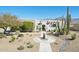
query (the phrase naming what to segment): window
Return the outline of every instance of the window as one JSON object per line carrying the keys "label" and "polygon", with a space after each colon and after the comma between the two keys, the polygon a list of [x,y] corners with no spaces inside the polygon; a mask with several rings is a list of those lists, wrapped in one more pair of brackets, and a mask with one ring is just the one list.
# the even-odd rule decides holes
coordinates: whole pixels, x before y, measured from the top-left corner
{"label": "window", "polygon": [[54,22],[53,27],[56,27],[56,24]]}

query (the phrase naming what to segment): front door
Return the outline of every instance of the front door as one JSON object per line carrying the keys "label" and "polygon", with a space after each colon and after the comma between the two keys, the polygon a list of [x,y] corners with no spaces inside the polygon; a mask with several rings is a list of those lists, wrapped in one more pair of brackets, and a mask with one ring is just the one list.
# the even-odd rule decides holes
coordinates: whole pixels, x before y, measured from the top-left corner
{"label": "front door", "polygon": [[42,25],[42,30],[45,31],[46,29],[45,30],[45,25]]}

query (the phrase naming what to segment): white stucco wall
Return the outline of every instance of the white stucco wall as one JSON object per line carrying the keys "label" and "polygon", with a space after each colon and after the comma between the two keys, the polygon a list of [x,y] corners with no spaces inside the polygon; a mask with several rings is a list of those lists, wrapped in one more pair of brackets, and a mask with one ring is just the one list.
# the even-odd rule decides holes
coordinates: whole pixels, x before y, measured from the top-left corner
{"label": "white stucco wall", "polygon": [[[38,23],[40,23],[41,21],[42,25],[45,25],[46,27],[46,31],[50,30],[48,29],[53,30],[57,28],[55,27],[51,27],[45,23],[47,23],[47,21],[52,22],[57,22],[57,20],[36,20],[34,21],[35,23],[35,31],[38,31],[36,27],[37,27]],[[62,21],[58,20],[60,28],[62,25]]]}

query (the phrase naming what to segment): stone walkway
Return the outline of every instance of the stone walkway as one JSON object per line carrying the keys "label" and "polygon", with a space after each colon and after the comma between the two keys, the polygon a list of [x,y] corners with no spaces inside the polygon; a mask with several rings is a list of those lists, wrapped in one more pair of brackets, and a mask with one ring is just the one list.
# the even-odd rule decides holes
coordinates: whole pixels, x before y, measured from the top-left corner
{"label": "stone walkway", "polygon": [[40,47],[39,52],[52,52],[52,50],[50,44],[51,43],[40,43]]}
{"label": "stone walkway", "polygon": [[50,36],[47,36],[47,40],[41,39],[39,38],[41,37],[38,37],[34,38],[34,41],[38,43],[40,43],[39,52],[52,52],[52,47],[51,49],[50,43],[51,43],[55,42],[55,38]]}

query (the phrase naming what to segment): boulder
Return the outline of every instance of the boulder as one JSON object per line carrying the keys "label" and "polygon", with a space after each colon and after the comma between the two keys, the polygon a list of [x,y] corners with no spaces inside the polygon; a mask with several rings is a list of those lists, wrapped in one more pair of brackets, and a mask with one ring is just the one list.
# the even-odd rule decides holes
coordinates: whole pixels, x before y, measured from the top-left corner
{"label": "boulder", "polygon": [[0,28],[0,33],[4,33],[5,30],[2,28]]}
{"label": "boulder", "polygon": [[72,40],[72,36],[71,35],[67,35],[66,38],[66,40]]}

